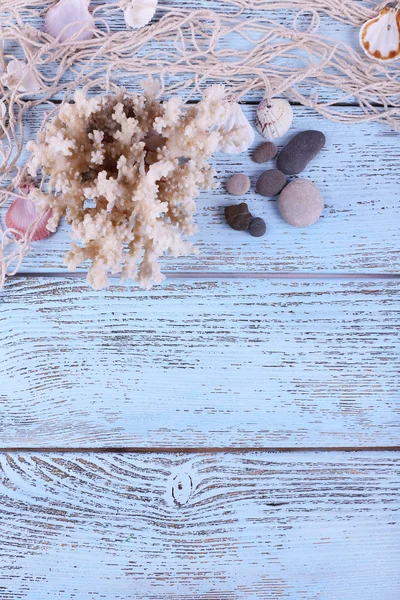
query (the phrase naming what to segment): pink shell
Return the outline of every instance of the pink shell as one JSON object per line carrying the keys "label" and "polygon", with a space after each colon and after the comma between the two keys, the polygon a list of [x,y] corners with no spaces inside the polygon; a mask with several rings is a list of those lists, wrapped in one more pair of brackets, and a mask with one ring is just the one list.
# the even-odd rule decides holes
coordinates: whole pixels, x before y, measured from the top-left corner
{"label": "pink shell", "polygon": [[80,31],[82,32],[74,38],[74,41],[81,41],[93,38],[94,20],[88,9],[90,1],[84,0],[61,0],[49,9],[45,17],[44,28],[45,32],[51,35],[59,41],[64,42],[69,40]]}
{"label": "pink shell", "polygon": [[[29,198],[18,197],[12,203],[5,216],[5,221],[7,228],[11,229],[14,236],[18,240],[25,236],[28,230],[31,231],[31,226],[39,216],[40,213],[38,213],[34,204]],[[42,215],[35,228],[31,241],[37,241],[46,238],[52,234],[47,228],[46,226],[52,214],[51,209]]]}

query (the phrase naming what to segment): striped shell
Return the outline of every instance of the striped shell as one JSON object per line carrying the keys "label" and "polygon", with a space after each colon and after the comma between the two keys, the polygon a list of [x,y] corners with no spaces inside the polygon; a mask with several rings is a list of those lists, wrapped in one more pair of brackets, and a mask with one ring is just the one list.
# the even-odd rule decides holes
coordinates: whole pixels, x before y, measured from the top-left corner
{"label": "striped shell", "polygon": [[258,106],[256,116],[256,129],[268,140],[273,140],[278,138],[285,134],[291,126],[293,119],[293,112],[290,103],[284,99],[275,99],[270,100],[264,99]]}
{"label": "striped shell", "polygon": [[366,22],[360,30],[360,43],[366,55],[382,62],[390,62],[396,60],[400,57],[400,10],[387,5],[383,10],[381,10],[378,16]]}

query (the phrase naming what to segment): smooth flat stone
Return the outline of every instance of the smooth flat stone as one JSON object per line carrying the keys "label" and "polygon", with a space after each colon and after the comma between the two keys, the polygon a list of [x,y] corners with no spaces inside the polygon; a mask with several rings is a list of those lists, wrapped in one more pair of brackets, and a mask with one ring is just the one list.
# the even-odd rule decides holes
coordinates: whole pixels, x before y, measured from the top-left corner
{"label": "smooth flat stone", "polygon": [[277,159],[277,168],[287,175],[291,175],[298,174],[304,170],[311,160],[317,156],[317,155],[325,145],[326,141],[325,135],[322,132],[314,130],[310,130],[301,132],[293,137],[285,147],[281,151]]}
{"label": "smooth flat stone", "polygon": [[252,155],[252,160],[257,163],[261,164],[273,159],[277,155],[278,150],[275,144],[271,142],[266,142],[261,145],[255,149]]}
{"label": "smooth flat stone", "polygon": [[286,184],[287,182],[286,177],[284,173],[277,169],[270,169],[262,173],[258,179],[256,186],[256,192],[264,196],[271,197],[279,194]]}
{"label": "smooth flat stone", "polygon": [[246,175],[242,174],[234,174],[227,180],[226,184],[226,188],[227,192],[233,195],[237,195],[237,196],[246,194],[249,190],[251,186],[250,178]]}
{"label": "smooth flat stone", "polygon": [[251,222],[248,230],[250,234],[254,237],[261,237],[265,234],[266,230],[266,225],[265,221],[261,218],[259,217],[255,217]]}
{"label": "smooth flat stone", "polygon": [[278,205],[283,219],[290,224],[297,227],[308,227],[317,221],[322,214],[323,206],[323,200],[319,190],[311,181],[303,179],[296,179],[288,184],[282,191],[279,197]]}

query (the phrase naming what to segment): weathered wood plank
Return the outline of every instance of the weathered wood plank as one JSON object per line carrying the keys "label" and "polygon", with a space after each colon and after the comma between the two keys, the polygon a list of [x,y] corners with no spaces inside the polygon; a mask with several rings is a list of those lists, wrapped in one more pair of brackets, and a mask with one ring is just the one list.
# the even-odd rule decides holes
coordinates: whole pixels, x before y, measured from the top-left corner
{"label": "weathered wood plank", "polygon": [[[323,218],[311,228],[303,230],[292,227],[285,223],[279,215],[276,199],[268,200],[254,192],[257,178],[264,168],[250,160],[251,150],[238,157],[218,154],[214,161],[221,187],[213,192],[203,193],[198,201],[198,222],[200,231],[195,239],[201,255],[178,258],[167,257],[162,261],[166,270],[197,271],[243,271],[312,272],[319,271],[395,273],[400,271],[400,242],[398,232],[400,220],[400,199],[398,169],[400,157],[400,136],[387,128],[373,123],[351,126],[334,124],[306,109],[295,107],[294,126],[283,140],[282,144],[296,132],[307,129],[321,129],[326,133],[327,146],[302,175],[314,181],[320,187],[325,203]],[[252,212],[266,219],[268,228],[266,236],[258,240],[252,238],[245,232],[235,232],[226,225],[223,214],[223,207],[240,199],[225,194],[224,183],[228,176],[236,172],[248,173],[252,180],[252,191],[244,197]],[[31,253],[25,258],[21,268],[23,272],[49,271],[58,272],[65,269],[63,257],[70,244],[67,227],[65,223],[52,238],[32,245]],[[40,120],[41,110],[37,109],[27,116],[26,139],[33,136]],[[254,119],[254,107],[245,107],[249,118]],[[256,145],[263,139],[258,135]],[[268,168],[275,166],[272,160]],[[21,164],[27,159],[23,156]]]}
{"label": "weathered wood plank", "polygon": [[11,280],[0,296],[0,346],[2,350],[0,369],[2,416],[0,427],[0,447],[229,447],[325,447],[398,445],[400,437],[399,408],[400,337],[399,280],[358,281],[206,280],[201,282],[169,280],[161,287],[149,292],[116,288],[99,294],[77,279],[22,279]]}
{"label": "weathered wood plank", "polygon": [[400,534],[399,508],[400,460],[398,453],[301,453],[294,455],[259,453],[210,455],[54,454],[5,454],[0,457],[0,593],[2,600],[90,598],[160,600],[247,600],[251,598],[267,600],[304,598],[311,600],[398,600],[400,593],[400,573],[397,549]]}

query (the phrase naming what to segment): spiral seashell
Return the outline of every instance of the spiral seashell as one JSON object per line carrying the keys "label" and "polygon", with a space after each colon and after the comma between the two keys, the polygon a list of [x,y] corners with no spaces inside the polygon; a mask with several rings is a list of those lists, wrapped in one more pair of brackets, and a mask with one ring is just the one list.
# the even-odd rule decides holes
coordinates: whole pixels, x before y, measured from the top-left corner
{"label": "spiral seashell", "polygon": [[124,9],[124,15],[127,25],[135,29],[139,29],[148,24],[154,15],[158,4],[157,0],[130,0]]}
{"label": "spiral seashell", "polygon": [[218,150],[224,153],[231,154],[237,154],[243,152],[249,148],[253,142],[255,136],[253,128],[247,119],[240,106],[237,102],[229,102],[229,113],[228,117],[222,126],[222,130],[228,133],[234,128],[243,128],[241,139],[236,143],[224,140],[219,144]]}
{"label": "spiral seashell", "polygon": [[374,59],[384,62],[390,62],[396,60],[400,57],[400,9],[388,5],[380,11],[378,16],[366,22],[362,27],[360,31],[360,43],[366,55]]}
{"label": "spiral seashell", "polygon": [[94,20],[88,9],[91,0],[61,0],[49,9],[46,15],[44,23],[44,28],[45,32],[56,38],[61,42],[67,41],[74,37],[74,41],[90,40],[93,36]]}
{"label": "spiral seashell", "polygon": [[258,106],[256,116],[256,129],[268,140],[273,140],[278,138],[285,134],[289,129],[293,120],[293,113],[291,105],[287,100],[275,98],[271,100],[264,99]]}

